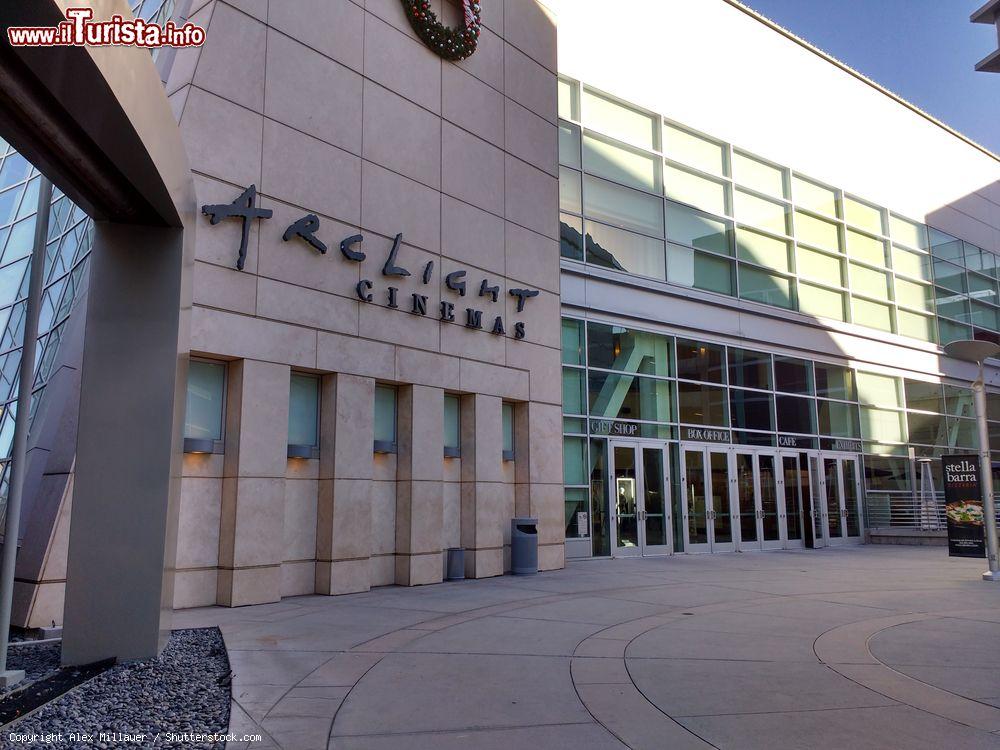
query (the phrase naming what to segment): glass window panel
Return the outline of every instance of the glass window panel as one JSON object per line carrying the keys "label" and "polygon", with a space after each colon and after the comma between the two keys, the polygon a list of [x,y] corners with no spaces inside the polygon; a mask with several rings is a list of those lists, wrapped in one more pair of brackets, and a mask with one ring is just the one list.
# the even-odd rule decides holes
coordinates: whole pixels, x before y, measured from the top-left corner
{"label": "glass window panel", "polygon": [[889,281],[886,273],[852,263],[850,267],[851,281],[851,288],[854,292],[881,299],[891,300],[891,296],[889,292]]}
{"label": "glass window panel", "polygon": [[927,414],[912,412],[908,412],[906,416],[909,442],[930,445],[947,445],[947,420],[945,416],[940,414]]}
{"label": "glass window panel", "polygon": [[584,125],[631,144],[650,150],[658,150],[658,118],[615,101],[601,94],[585,88],[582,97],[582,112]]}
{"label": "glass window panel", "polygon": [[563,368],[562,375],[562,385],[563,413],[569,415],[586,415],[586,397],[584,391],[584,370],[571,368]]}
{"label": "glass window panel", "polygon": [[844,293],[835,291],[799,282],[799,310],[804,313],[818,317],[831,318],[843,321],[845,318]]}
{"label": "glass window panel", "polygon": [[733,428],[768,431],[774,431],[774,407],[772,394],[733,388],[729,390],[731,424]]}
{"label": "glass window panel", "polygon": [[672,339],[667,336],[610,325],[591,322],[587,328],[587,340],[589,363],[591,367],[660,376],[672,376]]}
{"label": "glass window panel", "polygon": [[944,413],[944,402],[941,384],[909,379],[904,379],[904,390],[906,406],[910,409],[940,413]]}
{"label": "glass window panel", "polygon": [[512,403],[506,402],[502,402],[502,417],[503,451],[508,454],[512,454],[515,450],[514,427],[514,407]]}
{"label": "glass window panel", "polygon": [[726,152],[726,148],[723,144],[704,138],[684,129],[665,123],[664,129],[665,145],[664,150],[667,156],[675,160],[709,173],[720,175],[728,175]]}
{"label": "glass window panel", "polygon": [[852,370],[841,366],[816,362],[815,366],[816,390],[818,396],[851,401],[857,401],[857,393],[854,374]]}
{"label": "glass window panel", "polygon": [[226,366],[222,364],[191,360],[189,364],[186,402],[185,437],[218,440],[222,440]]}
{"label": "glass window panel", "polygon": [[584,322],[579,320],[563,318],[561,322],[561,330],[562,364],[579,365],[585,364],[584,357]]}
{"label": "glass window panel", "polygon": [[945,289],[935,288],[936,309],[940,315],[957,319],[966,322],[970,319],[969,301],[964,295]]}
{"label": "glass window panel", "polygon": [[677,339],[677,377],[691,380],[696,380],[714,383],[724,383],[726,370],[725,361],[725,350],[724,346],[684,339]]}
{"label": "glass window panel", "polygon": [[559,156],[560,164],[577,169],[581,169],[581,157],[580,130],[578,126],[564,122],[559,122]]}
{"label": "glass window panel", "polygon": [[608,139],[585,134],[583,138],[583,165],[586,172],[637,188],[658,193],[661,191],[661,158],[614,143]]}
{"label": "glass window panel", "polygon": [[992,304],[996,304],[997,300],[997,295],[996,280],[991,277],[969,272],[967,276],[970,297],[975,300]]}
{"label": "glass window panel", "polygon": [[895,215],[890,215],[889,222],[890,234],[894,242],[900,243],[909,247],[924,250],[928,249],[928,242],[926,226],[916,223]]}
{"label": "glass window panel", "polygon": [[854,404],[823,400],[821,399],[817,401],[818,422],[820,434],[835,437],[860,439],[858,406]]}
{"label": "glass window panel", "polygon": [[377,385],[375,389],[374,406],[374,440],[379,442],[396,443],[396,387]]}
{"label": "glass window panel", "polygon": [[797,241],[822,249],[834,252],[841,252],[841,245],[839,228],[837,224],[796,210],[795,217],[795,232]]}
{"label": "glass window panel", "polygon": [[739,298],[788,309],[795,309],[795,302],[791,279],[741,264],[738,269]]}
{"label": "glass window panel", "polygon": [[852,308],[853,322],[858,325],[883,330],[889,332],[893,332],[893,316],[891,306],[858,298],[852,298]]}
{"label": "glass window panel", "polygon": [[884,217],[884,210],[845,195],[844,204],[845,219],[848,223],[872,233],[885,234]]}
{"label": "glass window panel", "polygon": [[589,382],[590,413],[592,417],[663,422],[673,421],[672,416],[671,381],[628,375],[589,371]]}
{"label": "glass window panel", "polygon": [[769,164],[747,154],[735,151],[733,157],[733,179],[737,182],[760,192],[782,198],[787,198],[787,186],[785,170]]}
{"label": "glass window panel", "polygon": [[927,255],[909,251],[894,245],[892,249],[893,268],[897,273],[927,281],[932,281],[931,266],[931,258]]}
{"label": "glass window panel", "polygon": [[670,241],[690,246],[699,249],[728,255],[732,255],[732,222],[720,220],[689,208],[672,202],[667,202],[667,236]]}
{"label": "glass window panel", "polygon": [[897,322],[897,331],[900,335],[933,343],[936,339],[934,317],[929,315],[923,315],[912,313],[902,309],[898,309],[896,314]]}
{"label": "glass window panel", "polygon": [[810,394],[814,393],[813,384],[812,363],[807,360],[786,357],[774,356],[775,389],[789,393]]}
{"label": "glass window panel", "polygon": [[567,119],[579,121],[579,84],[561,79],[558,82],[558,112],[559,116]]}
{"label": "glass window panel", "polygon": [[973,419],[958,419],[950,418],[947,420],[948,428],[948,444],[955,447],[978,448],[978,433],[976,421]]}
{"label": "glass window panel", "polygon": [[974,396],[971,389],[962,387],[945,384],[943,387],[943,391],[945,402],[945,410],[947,414],[954,417],[971,418],[975,418]]}
{"label": "glass window panel", "polygon": [[[564,484],[582,485],[587,483],[587,462],[586,451],[587,445],[586,438],[580,437],[567,437],[563,437],[564,447]],[[505,444],[504,450],[508,450]]]}
{"label": "glass window panel", "polygon": [[895,298],[898,304],[915,309],[929,312],[933,310],[933,288],[928,285],[919,284],[899,278],[895,278],[894,283]]}
{"label": "glass window panel", "polygon": [[583,222],[581,218],[572,216],[568,214],[560,214],[560,253],[562,257],[580,261],[584,260],[584,241],[582,232]]}
{"label": "glass window panel", "polygon": [[665,279],[665,258],[663,241],[590,221],[586,221],[586,262],[604,267],[659,279]]}
{"label": "glass window panel", "polygon": [[844,266],[841,258],[816,251],[798,245],[796,249],[797,269],[800,276],[814,279],[837,285],[844,285]]}
{"label": "glass window panel", "polygon": [[584,180],[585,184],[585,207],[587,216],[626,228],[632,229],[659,237],[663,237],[663,202],[661,198],[623,187],[594,177],[586,176]]}
{"label": "glass window panel", "polygon": [[764,390],[771,390],[771,354],[738,348],[728,347],[729,363],[729,385]]}
{"label": "glass window panel", "polygon": [[728,427],[726,388],[695,383],[678,382],[679,417],[681,423]]}
{"label": "glass window panel", "polygon": [[995,331],[999,331],[998,322],[997,308],[974,301],[971,304],[971,321],[973,325]]}
{"label": "glass window panel", "polygon": [[797,176],[793,178],[793,198],[796,206],[832,217],[838,217],[836,192],[832,189],[823,186],[801,177]]}
{"label": "glass window panel", "polygon": [[698,289],[720,293],[730,296],[734,294],[733,280],[734,262],[728,259],[705,253],[694,252],[694,281],[693,286]]}
{"label": "glass window panel", "polygon": [[939,341],[940,345],[944,346],[952,341],[959,340],[969,340],[972,336],[972,329],[968,326],[940,318],[938,319]]}
{"label": "glass window panel", "polygon": [[856,378],[860,403],[879,406],[902,407],[900,378],[868,372],[857,371]]}
{"label": "glass window panel", "polygon": [[931,249],[931,253],[934,258],[950,261],[964,266],[965,251],[962,241],[952,236],[933,228],[928,228],[929,237]]}
{"label": "glass window panel", "polygon": [[937,260],[933,261],[935,282],[939,285],[956,292],[967,292],[966,274],[964,269],[956,265],[944,261]]}
{"label": "glass window panel", "polygon": [[869,490],[876,490],[886,492],[910,492],[910,481],[909,460],[882,456],[867,455],[864,457],[865,471],[865,480]]}
{"label": "glass window panel", "polygon": [[790,251],[791,245],[788,241],[777,239],[740,226],[736,231],[736,237],[738,257],[743,260],[747,260],[762,266],[786,273],[791,270],[790,261]]}
{"label": "glass window panel", "polygon": [[444,394],[444,447],[456,450],[460,448],[460,400],[458,396],[451,394]]}
{"label": "glass window panel", "polygon": [[848,256],[874,265],[887,266],[886,249],[885,241],[848,229],[846,233]]}
{"label": "glass window panel", "polygon": [[0,301],[5,304],[10,304],[15,298],[24,280],[26,271],[28,267],[29,259],[24,258],[0,269]]}
{"label": "glass window panel", "polygon": [[768,200],[737,189],[734,193],[734,215],[738,220],[762,229],[784,235],[789,235],[790,231],[788,218],[789,209],[783,204]]}
{"label": "glass window panel", "polygon": [[290,388],[288,430],[288,445],[295,445],[318,446],[319,394],[319,378],[312,376],[292,373],[290,377]]}
{"label": "glass window panel", "polygon": [[559,182],[560,210],[580,214],[582,209],[581,173],[566,167],[560,167],[559,172]]}
{"label": "glass window panel", "polygon": [[860,411],[862,437],[866,440],[891,443],[906,442],[903,413],[871,407],[861,406]]}
{"label": "glass window panel", "polygon": [[718,214],[729,214],[728,184],[703,177],[683,169],[667,164],[664,179],[664,192],[667,198],[691,205]]}
{"label": "glass window panel", "polygon": [[968,270],[982,272],[995,276],[994,272],[996,264],[992,253],[984,251],[968,242],[963,242],[964,256],[964,264]]}
{"label": "glass window panel", "polygon": [[814,399],[784,395],[776,395],[777,426],[779,432],[812,434],[816,432],[814,407]]}

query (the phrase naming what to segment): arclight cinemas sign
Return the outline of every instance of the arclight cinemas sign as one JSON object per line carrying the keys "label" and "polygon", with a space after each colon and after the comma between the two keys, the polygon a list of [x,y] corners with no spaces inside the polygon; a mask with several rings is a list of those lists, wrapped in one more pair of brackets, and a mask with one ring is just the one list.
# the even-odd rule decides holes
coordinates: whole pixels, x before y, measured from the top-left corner
{"label": "arclight cinemas sign", "polygon": [[[508,336],[508,325],[501,314],[496,314],[488,306],[500,303],[500,285],[485,277],[477,283],[467,280],[467,270],[456,270],[443,277],[444,285],[458,300],[441,300],[437,310],[428,310],[428,295],[415,292],[405,299],[400,297],[398,288],[390,280],[413,276],[399,258],[403,235],[399,233],[395,237],[381,270],[381,275],[387,279],[384,289],[377,290],[373,279],[363,278],[355,285],[354,294],[362,303],[374,303],[377,295],[385,307],[402,310],[424,317],[434,313],[442,323],[462,323],[466,328],[485,331],[498,336]],[[232,203],[203,205],[202,213],[210,217],[210,224],[215,225],[226,219],[237,219],[242,221],[241,241],[237,254],[236,269],[242,271],[245,263],[251,227],[254,220],[265,220],[272,217],[274,211],[256,206],[257,191],[255,185],[249,185]],[[314,214],[307,214],[289,225],[281,235],[284,242],[296,241],[306,244],[319,254],[326,255],[329,246],[319,237],[320,219]],[[361,264],[368,257],[362,249],[365,236],[357,234],[343,239],[339,244],[340,253],[344,261]],[[530,299],[539,295],[539,290],[526,288],[509,288],[508,295],[516,299],[516,314],[522,313]],[[435,274],[434,261],[430,259],[417,270],[422,286],[429,286]],[[517,319],[509,329],[514,339],[524,339],[526,332],[525,323]],[[482,301],[466,306],[460,300],[475,291]],[[479,305],[487,305],[485,312]]]}

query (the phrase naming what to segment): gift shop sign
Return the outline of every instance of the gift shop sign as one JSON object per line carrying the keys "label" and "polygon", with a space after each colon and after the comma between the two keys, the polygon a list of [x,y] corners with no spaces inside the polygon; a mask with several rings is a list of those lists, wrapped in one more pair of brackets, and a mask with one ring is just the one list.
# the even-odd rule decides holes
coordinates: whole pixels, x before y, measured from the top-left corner
{"label": "gift shop sign", "polygon": [[[381,276],[387,280],[384,287],[377,287],[374,279],[362,278],[352,291],[360,302],[375,304],[377,300],[386,307],[403,310],[422,317],[434,315],[443,323],[459,323],[470,329],[485,330],[496,336],[512,335],[516,339],[524,339],[526,331],[524,321],[515,320],[509,331],[502,314],[495,314],[489,306],[500,303],[500,284],[491,284],[488,277],[475,282],[467,277],[467,270],[456,270],[444,276],[444,285],[452,294],[453,300],[441,300],[437,310],[428,310],[428,296],[415,291],[406,298],[400,296],[398,287],[392,285],[392,280],[413,276],[399,258],[402,241],[402,233],[396,235],[381,270]],[[242,221],[241,240],[237,255],[236,268],[242,272],[245,263],[251,227],[254,221],[270,219],[274,212],[256,205],[257,191],[255,185],[250,185],[232,203],[204,205],[201,209],[213,226],[228,218]],[[282,233],[282,241],[304,243],[321,255],[327,255],[328,245],[319,237],[320,219],[314,214],[308,214],[289,225]],[[363,249],[364,235],[356,234],[340,240],[339,247],[342,262],[362,263],[368,257]],[[508,294],[516,299],[516,314],[522,313],[530,299],[539,295],[539,290],[526,288],[510,288]],[[434,276],[435,264],[432,259],[416,270],[422,286],[429,286]],[[462,298],[476,294],[481,301],[469,306],[462,303]]]}

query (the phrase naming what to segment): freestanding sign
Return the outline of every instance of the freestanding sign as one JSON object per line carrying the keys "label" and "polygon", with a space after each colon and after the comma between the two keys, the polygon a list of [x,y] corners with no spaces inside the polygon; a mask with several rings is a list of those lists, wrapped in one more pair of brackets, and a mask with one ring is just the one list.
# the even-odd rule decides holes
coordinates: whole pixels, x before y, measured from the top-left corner
{"label": "freestanding sign", "polygon": [[979,457],[975,455],[953,455],[942,457],[949,554],[951,556],[982,558],[986,557],[984,537],[984,517],[982,501]]}

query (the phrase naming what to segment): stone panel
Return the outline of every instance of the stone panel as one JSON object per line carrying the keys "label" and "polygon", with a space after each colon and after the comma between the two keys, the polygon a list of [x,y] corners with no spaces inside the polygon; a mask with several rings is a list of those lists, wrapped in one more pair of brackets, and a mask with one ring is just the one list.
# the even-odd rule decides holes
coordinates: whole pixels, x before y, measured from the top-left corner
{"label": "stone panel", "polygon": [[441,180],[441,118],[377,84],[366,80],[364,88],[364,158],[430,187],[439,188]]}

